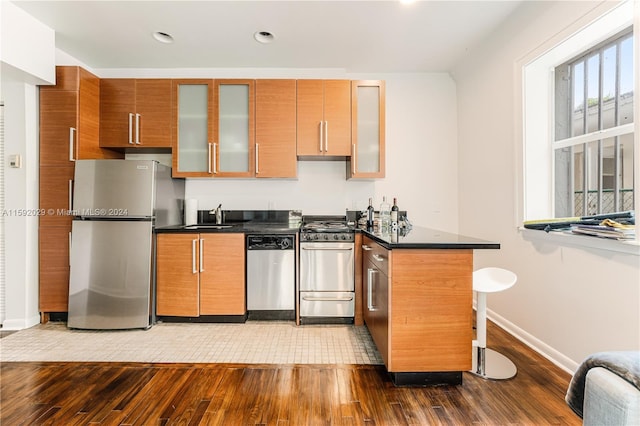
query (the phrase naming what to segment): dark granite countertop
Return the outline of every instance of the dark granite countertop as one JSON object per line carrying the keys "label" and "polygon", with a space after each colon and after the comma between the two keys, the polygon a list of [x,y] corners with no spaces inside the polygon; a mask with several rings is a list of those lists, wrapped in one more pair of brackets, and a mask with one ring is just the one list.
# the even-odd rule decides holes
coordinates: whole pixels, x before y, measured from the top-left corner
{"label": "dark granite countertop", "polygon": [[208,224],[189,226],[179,225],[162,227],[154,229],[156,233],[233,233],[256,234],[296,234],[299,230],[299,226],[291,225],[288,223],[272,223],[247,221],[249,222],[232,222],[225,224],[221,228],[214,224]]}
{"label": "dark granite countertop", "polygon": [[487,241],[476,238],[441,231],[422,227],[415,226],[410,230],[402,229],[393,234],[379,234],[362,229],[358,230],[387,249],[494,249],[500,249],[500,244],[496,242]]}

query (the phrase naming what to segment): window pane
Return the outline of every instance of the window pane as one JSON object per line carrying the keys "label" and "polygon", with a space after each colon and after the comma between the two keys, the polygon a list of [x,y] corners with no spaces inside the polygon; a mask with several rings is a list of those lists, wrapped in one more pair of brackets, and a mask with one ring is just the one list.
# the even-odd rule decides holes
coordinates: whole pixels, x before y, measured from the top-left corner
{"label": "window pane", "polygon": [[569,217],[573,216],[573,201],[574,197],[571,190],[572,152],[572,148],[562,148],[555,151],[555,217]]}
{"label": "window pane", "polygon": [[584,70],[584,62],[579,62],[573,66],[572,81],[573,107],[572,106],[573,114],[573,135],[576,136],[584,134],[584,77],[585,79]]}
{"label": "window pane", "polygon": [[599,130],[600,127],[599,122],[600,117],[599,114],[600,109],[599,107],[600,97],[599,93],[600,69],[599,53],[590,57],[587,62],[587,124],[587,133]]}
{"label": "window pane", "polygon": [[620,43],[620,94],[619,107],[620,111],[619,116],[619,124],[625,124],[633,122],[633,40],[631,36]]}
{"label": "window pane", "polygon": [[599,141],[595,141],[587,144],[586,153],[586,166],[587,168],[586,173],[587,195],[588,196],[587,203],[587,215],[598,214],[598,202],[599,174]]}
{"label": "window pane", "polygon": [[619,172],[620,180],[620,185],[621,211],[634,210],[634,174],[633,170],[634,152],[634,147],[633,134],[628,134],[623,136],[619,137],[620,151],[620,168]]}
{"label": "window pane", "polygon": [[616,118],[616,108],[617,58],[617,46],[614,45],[604,50],[603,55],[603,76],[602,83],[603,109],[602,113],[603,129],[611,128],[617,125]]}
{"label": "window pane", "polygon": [[602,157],[601,161],[602,187],[602,205],[599,213],[610,213],[618,211],[616,200],[616,192],[615,194],[617,174],[616,172],[617,168],[616,164],[617,160],[616,153],[616,138],[609,138],[602,141]]}
{"label": "window pane", "polygon": [[581,216],[585,215],[584,208],[585,193],[584,192],[584,145],[578,145],[573,147],[572,146],[573,154],[573,187],[575,200],[574,203],[574,211],[576,216]]}

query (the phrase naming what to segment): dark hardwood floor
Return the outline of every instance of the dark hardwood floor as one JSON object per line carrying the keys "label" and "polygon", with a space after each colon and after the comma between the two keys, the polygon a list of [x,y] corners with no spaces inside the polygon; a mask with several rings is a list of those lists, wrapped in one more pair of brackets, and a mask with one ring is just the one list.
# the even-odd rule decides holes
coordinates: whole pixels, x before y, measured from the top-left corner
{"label": "dark hardwood floor", "polygon": [[464,425],[476,424],[491,425],[581,425],[581,419],[563,402],[570,376],[490,322],[488,326],[489,346],[510,357],[518,367],[517,377],[504,381],[484,380],[465,372],[462,386],[422,387],[394,387],[383,367],[360,365],[280,365],[190,364],[77,363],[36,363],[32,362],[2,363],[0,380],[0,425],[249,425]]}

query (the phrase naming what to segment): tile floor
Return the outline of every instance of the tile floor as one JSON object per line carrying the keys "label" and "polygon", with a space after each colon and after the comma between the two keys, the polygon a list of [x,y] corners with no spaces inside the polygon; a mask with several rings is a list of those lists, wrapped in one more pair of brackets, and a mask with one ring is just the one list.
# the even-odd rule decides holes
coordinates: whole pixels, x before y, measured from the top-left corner
{"label": "tile floor", "polygon": [[0,362],[18,361],[159,362],[265,363],[270,364],[383,364],[382,360],[365,326],[336,325],[312,325],[296,326],[294,322],[280,321],[249,321],[243,324],[160,323],[147,330],[109,331],[91,331],[69,330],[65,323],[53,322],[10,334],[0,340]]}

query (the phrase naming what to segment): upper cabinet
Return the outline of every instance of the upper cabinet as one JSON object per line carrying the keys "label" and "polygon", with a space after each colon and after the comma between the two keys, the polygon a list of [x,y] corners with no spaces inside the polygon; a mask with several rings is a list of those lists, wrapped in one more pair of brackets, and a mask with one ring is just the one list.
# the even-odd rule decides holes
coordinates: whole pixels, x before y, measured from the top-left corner
{"label": "upper cabinet", "polygon": [[384,81],[371,80],[351,81],[351,92],[352,146],[351,156],[347,164],[347,178],[385,178],[385,86]]}
{"label": "upper cabinet", "polygon": [[112,148],[171,148],[171,114],[172,102],[171,79],[101,79],[100,84],[100,146]]}
{"label": "upper cabinet", "polygon": [[71,166],[76,159],[119,158],[123,155],[113,151],[100,149],[99,142],[100,81],[98,77],[77,66],[58,66],[56,70],[56,86],[40,86],[40,166]]}
{"label": "upper cabinet", "polygon": [[345,157],[351,155],[351,89],[349,80],[297,80],[297,156],[330,156]]}
{"label": "upper cabinet", "polygon": [[259,178],[267,177],[274,178],[297,178],[296,133],[296,80],[256,80],[256,107],[255,176]]}
{"label": "upper cabinet", "polygon": [[173,80],[174,102],[172,120],[175,124],[173,147],[173,177],[249,177],[254,175],[255,105],[255,80],[188,80]]}

